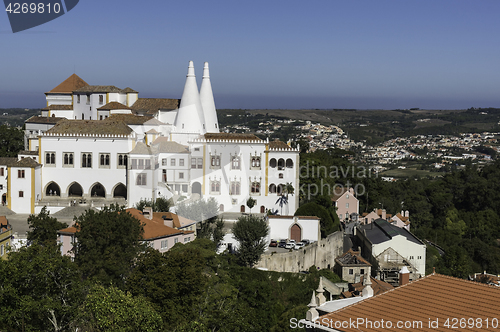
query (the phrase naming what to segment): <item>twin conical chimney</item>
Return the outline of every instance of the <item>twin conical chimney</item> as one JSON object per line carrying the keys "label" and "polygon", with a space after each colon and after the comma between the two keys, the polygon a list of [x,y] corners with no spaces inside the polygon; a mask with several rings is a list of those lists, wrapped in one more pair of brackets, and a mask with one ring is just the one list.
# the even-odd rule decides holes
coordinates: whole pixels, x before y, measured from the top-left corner
{"label": "twin conical chimney", "polygon": [[185,85],[175,123],[178,131],[183,132],[198,133],[202,134],[206,133],[205,124],[205,120],[197,85],[196,80],[193,61],[189,61],[188,72]]}
{"label": "twin conical chimney", "polygon": [[216,110],[212,89],[210,79],[208,62],[205,62],[204,67],[203,78],[200,90],[200,98],[202,106],[204,113],[206,127],[206,131],[210,133],[219,133],[219,128]]}

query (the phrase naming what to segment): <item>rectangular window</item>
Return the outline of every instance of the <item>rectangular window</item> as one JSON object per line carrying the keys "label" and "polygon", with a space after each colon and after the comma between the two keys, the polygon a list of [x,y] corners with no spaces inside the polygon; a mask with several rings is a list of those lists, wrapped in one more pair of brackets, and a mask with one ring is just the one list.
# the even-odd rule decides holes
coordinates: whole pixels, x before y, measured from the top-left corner
{"label": "rectangular window", "polygon": [[197,167],[198,169],[202,169],[203,167],[203,158],[197,158]]}
{"label": "rectangular window", "polygon": [[99,104],[102,105],[103,103],[103,95],[99,95]]}
{"label": "rectangular window", "polygon": [[4,254],[4,245],[1,245],[0,248],[0,256],[3,256]]}
{"label": "rectangular window", "polygon": [[131,162],[131,169],[138,169],[137,160],[138,159],[132,159]]}
{"label": "rectangular window", "polygon": [[360,269],[360,274],[362,275],[366,274],[365,273],[364,269]]}
{"label": "rectangular window", "polygon": [[184,159],[179,159],[179,166],[184,166]]}
{"label": "rectangular window", "polygon": [[18,178],[25,178],[25,170],[18,170]]}
{"label": "rectangular window", "polygon": [[349,208],[349,203],[346,203],[346,208]]}
{"label": "rectangular window", "polygon": [[168,240],[162,240],[161,243],[161,249],[167,249],[168,247]]}
{"label": "rectangular window", "polygon": [[46,152],[45,155],[45,166],[54,166],[56,165],[55,158],[55,152]]}
{"label": "rectangular window", "polygon": [[176,161],[173,157],[171,160],[171,166],[176,166]]}
{"label": "rectangular window", "polygon": [[138,174],[137,177],[136,181],[136,185],[140,185],[145,186],[147,185],[147,174]]}
{"label": "rectangular window", "polygon": [[142,159],[138,159],[138,169],[144,169],[144,160]]}
{"label": "rectangular window", "polygon": [[349,269],[349,275],[353,275],[353,269]]}
{"label": "rectangular window", "polygon": [[151,161],[150,159],[146,159],[145,162],[145,169],[151,169]]}
{"label": "rectangular window", "polygon": [[117,168],[126,168],[127,166],[128,157],[127,154],[118,154],[117,157],[118,158],[117,163]]}
{"label": "rectangular window", "polygon": [[3,184],[0,184],[0,190],[3,190]]}
{"label": "rectangular window", "polygon": [[211,168],[220,168],[220,156],[211,156]]}
{"label": "rectangular window", "polygon": [[69,152],[63,152],[63,167],[73,167],[74,165],[74,154]]}
{"label": "rectangular window", "polygon": [[162,161],[162,166],[167,166],[167,158],[163,158]]}
{"label": "rectangular window", "polygon": [[194,169],[195,169],[197,164],[196,163],[196,158],[192,158],[191,161],[191,168]]}
{"label": "rectangular window", "polygon": [[200,151],[200,148],[194,148],[194,151]]}
{"label": "rectangular window", "polygon": [[185,237],[187,238],[184,238],[184,241],[185,243],[189,241],[189,238]]}
{"label": "rectangular window", "polygon": [[77,95],[77,103],[80,103],[80,95]]}
{"label": "rectangular window", "polygon": [[167,181],[167,174],[165,169],[163,169],[162,172],[162,182],[166,183]]}
{"label": "rectangular window", "polygon": [[182,191],[183,193],[187,193],[188,191],[188,185],[184,184],[182,186]]}
{"label": "rectangular window", "polygon": [[23,191],[19,191],[19,197],[22,198],[24,197],[24,192]]}
{"label": "rectangular window", "polygon": [[178,238],[175,238],[174,243],[178,243]]}
{"label": "rectangular window", "polygon": [[85,152],[81,154],[81,167],[84,168],[92,168],[92,153],[88,152]]}
{"label": "rectangular window", "polygon": [[99,156],[99,167],[102,168],[110,168],[110,154],[108,153],[100,153]]}
{"label": "rectangular window", "polygon": [[4,176],[4,168],[2,167],[0,167],[0,176]]}
{"label": "rectangular window", "polygon": [[179,174],[179,179],[184,179],[184,174],[185,173],[181,172]]}
{"label": "rectangular window", "polygon": [[[232,156],[231,168],[234,170],[239,170],[240,168],[240,157],[236,156],[234,156],[233,158]],[[220,158],[219,160],[219,165],[220,163]]]}
{"label": "rectangular window", "polygon": [[86,104],[89,105],[90,105],[90,95],[86,95]]}

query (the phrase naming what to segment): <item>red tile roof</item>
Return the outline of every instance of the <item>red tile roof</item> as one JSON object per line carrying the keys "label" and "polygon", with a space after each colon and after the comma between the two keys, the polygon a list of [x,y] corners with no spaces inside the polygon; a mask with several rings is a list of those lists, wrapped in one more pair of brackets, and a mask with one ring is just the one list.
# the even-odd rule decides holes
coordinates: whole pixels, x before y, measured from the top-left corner
{"label": "red tile roof", "polygon": [[[367,298],[359,302],[319,317],[316,323],[328,327],[338,321],[345,321],[362,319],[380,323],[384,319],[385,325],[377,328],[373,325],[362,325],[337,328],[334,330],[347,332],[370,331],[434,331],[488,331],[493,331],[491,324],[493,320],[500,325],[500,288],[438,274],[432,274],[374,297]],[[397,327],[397,322],[422,322],[422,326],[407,328]],[[469,318],[473,318],[475,322],[466,328],[460,328],[460,319],[465,319],[466,323]],[[452,318],[458,318],[458,323],[455,329],[446,328],[445,321],[450,318],[449,324],[453,325]],[[435,321],[438,319],[438,328],[429,327],[429,320]],[[489,323],[489,329],[486,326],[487,319]],[[392,323],[392,327],[388,327],[388,322]],[[477,324],[479,318],[482,325]]]}
{"label": "red tile roof", "polygon": [[144,216],[142,212],[134,208],[130,208],[125,210],[144,224],[144,233],[143,238],[146,240],[152,240],[157,238],[175,235],[179,235],[195,233],[192,231],[184,231],[173,228],[165,225],[162,216],[165,215],[168,217],[177,216],[168,212],[161,212],[153,213],[153,217],[151,220]]}
{"label": "red tile roof", "polygon": [[73,91],[88,85],[88,83],[87,83],[77,75],[76,74],[72,74],[71,76],[50,91],[45,94],[72,94]]}

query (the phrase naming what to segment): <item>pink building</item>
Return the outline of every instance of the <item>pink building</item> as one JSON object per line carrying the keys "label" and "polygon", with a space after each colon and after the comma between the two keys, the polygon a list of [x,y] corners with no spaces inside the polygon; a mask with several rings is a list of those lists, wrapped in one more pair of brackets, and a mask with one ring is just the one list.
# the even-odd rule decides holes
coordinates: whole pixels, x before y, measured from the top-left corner
{"label": "pink building", "polygon": [[337,209],[337,213],[340,221],[346,220],[350,220],[350,216],[353,212],[359,215],[359,200],[355,197],[353,188],[344,188],[339,192],[335,192],[331,199],[333,204]]}

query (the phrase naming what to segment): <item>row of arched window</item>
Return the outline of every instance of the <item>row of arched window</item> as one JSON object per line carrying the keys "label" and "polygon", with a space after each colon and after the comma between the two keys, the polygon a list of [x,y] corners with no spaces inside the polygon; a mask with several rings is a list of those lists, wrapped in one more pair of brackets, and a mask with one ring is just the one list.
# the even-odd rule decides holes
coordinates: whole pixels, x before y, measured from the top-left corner
{"label": "row of arched window", "polygon": [[278,170],[282,170],[286,168],[293,168],[293,164],[294,166],[293,160],[289,158],[285,161],[285,159],[281,158],[277,160],[275,159],[277,158],[271,158],[269,162],[269,166],[272,168],[278,168]]}

